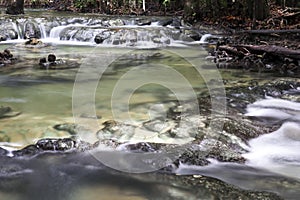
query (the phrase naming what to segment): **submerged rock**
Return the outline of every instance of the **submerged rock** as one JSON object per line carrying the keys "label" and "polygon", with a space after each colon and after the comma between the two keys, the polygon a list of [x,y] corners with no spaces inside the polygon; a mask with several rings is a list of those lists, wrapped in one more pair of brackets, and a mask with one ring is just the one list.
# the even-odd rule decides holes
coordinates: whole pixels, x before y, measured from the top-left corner
{"label": "submerged rock", "polygon": [[6,66],[12,64],[14,64],[16,60],[16,58],[14,58],[13,54],[9,51],[11,50],[6,49],[2,52],[0,52],[0,67]]}
{"label": "submerged rock", "polygon": [[105,127],[97,132],[97,136],[99,140],[108,139],[112,139],[121,140],[123,139],[128,141],[134,135],[136,127],[138,126],[123,123],[112,120],[108,120],[110,121],[105,121],[103,124],[104,126]]}
{"label": "submerged rock", "polygon": [[20,114],[22,113],[20,112],[13,111],[11,107],[1,106],[0,109],[0,119],[3,118],[10,117],[14,117],[19,115]]}
{"label": "submerged rock", "polygon": [[60,70],[69,69],[78,68],[79,66],[80,65],[76,62],[68,62],[62,59],[57,59],[55,55],[53,54],[49,54],[47,58],[41,58],[39,61],[40,69],[55,70]]}
{"label": "submerged rock", "polygon": [[175,182],[179,185],[183,185],[194,188],[195,196],[199,198],[199,199],[203,199],[203,197],[207,197],[204,199],[246,199],[250,200],[254,199],[261,200],[282,200],[283,198],[273,193],[260,191],[243,190],[235,186],[226,183],[220,180],[214,178],[198,175],[200,176],[169,176],[170,182]]}
{"label": "submerged rock", "polygon": [[7,134],[3,133],[0,131],[0,142],[10,142],[11,139]]}
{"label": "submerged rock", "polygon": [[70,135],[74,135],[72,136],[78,135],[78,128],[79,128],[77,124],[73,123],[65,123],[63,124],[59,124],[54,126],[53,128],[60,131],[65,131],[69,133]]}

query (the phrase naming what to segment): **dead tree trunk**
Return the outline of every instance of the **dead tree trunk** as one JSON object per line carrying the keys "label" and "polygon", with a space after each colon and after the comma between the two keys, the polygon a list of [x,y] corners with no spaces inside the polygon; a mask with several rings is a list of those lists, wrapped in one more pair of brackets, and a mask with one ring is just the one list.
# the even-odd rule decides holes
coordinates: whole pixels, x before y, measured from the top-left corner
{"label": "dead tree trunk", "polygon": [[6,12],[8,14],[16,15],[20,14],[24,14],[24,0],[11,0],[8,5]]}
{"label": "dead tree trunk", "polygon": [[234,45],[232,46],[238,49],[243,48],[247,49],[251,53],[263,55],[265,53],[276,56],[282,56],[298,60],[300,59],[300,50],[295,50],[279,46],[269,45],[262,45],[258,46],[254,45]]}

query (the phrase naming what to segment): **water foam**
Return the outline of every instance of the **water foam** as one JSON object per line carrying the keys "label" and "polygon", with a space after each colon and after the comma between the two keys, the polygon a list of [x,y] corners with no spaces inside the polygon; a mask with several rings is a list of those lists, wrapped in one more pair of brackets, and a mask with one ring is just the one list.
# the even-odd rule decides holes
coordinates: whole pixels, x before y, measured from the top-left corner
{"label": "water foam", "polygon": [[300,120],[300,103],[286,100],[269,98],[271,99],[267,99],[258,101],[248,106],[247,111],[248,111],[247,116],[265,117],[283,120],[281,126],[278,130],[268,134],[263,135],[249,141],[250,149],[249,147],[249,152],[243,155],[248,160],[247,165],[258,168],[265,169],[287,176],[300,179],[300,174],[298,173],[300,169]]}

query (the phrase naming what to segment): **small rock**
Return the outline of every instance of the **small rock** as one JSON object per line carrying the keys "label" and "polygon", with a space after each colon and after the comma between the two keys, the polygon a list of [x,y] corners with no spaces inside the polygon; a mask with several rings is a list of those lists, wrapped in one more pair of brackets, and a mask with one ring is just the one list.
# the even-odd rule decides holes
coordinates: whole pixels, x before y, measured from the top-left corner
{"label": "small rock", "polygon": [[76,141],[73,140],[69,138],[65,138],[63,139],[42,139],[37,142],[36,145],[39,149],[46,151],[62,151],[71,150],[75,148],[76,146]]}
{"label": "small rock", "polygon": [[142,26],[151,25],[151,20],[139,20],[137,23],[138,26]]}
{"label": "small rock", "polygon": [[17,116],[18,115],[22,113],[19,112],[15,112],[11,109],[13,108],[2,106],[0,108],[0,118],[11,117]]}
{"label": "small rock", "polygon": [[150,143],[140,142],[139,143],[131,144],[127,144],[125,147],[126,150],[132,152],[137,153],[142,152],[140,153],[145,152],[154,152],[157,150],[153,147],[152,147]]}
{"label": "small rock", "polygon": [[25,42],[25,45],[35,45],[33,46],[38,45],[44,44],[42,42],[42,41],[36,38],[30,38],[29,40]]}
{"label": "small rock", "polygon": [[53,54],[49,54],[48,57],[48,62],[55,62],[56,60],[56,56]]}
{"label": "small rock", "polygon": [[40,66],[41,65],[47,62],[47,60],[44,56],[44,58],[41,58],[39,61]]}
{"label": "small rock", "polygon": [[12,58],[13,56],[10,51],[11,50],[5,49],[3,54],[4,58]]}
{"label": "small rock", "polygon": [[159,21],[158,24],[162,26],[172,25],[171,24],[173,23],[173,19],[171,18],[172,19],[167,19]]}
{"label": "small rock", "polygon": [[105,39],[99,35],[96,35],[94,39],[94,40],[96,44],[100,44],[103,43],[103,42]]}

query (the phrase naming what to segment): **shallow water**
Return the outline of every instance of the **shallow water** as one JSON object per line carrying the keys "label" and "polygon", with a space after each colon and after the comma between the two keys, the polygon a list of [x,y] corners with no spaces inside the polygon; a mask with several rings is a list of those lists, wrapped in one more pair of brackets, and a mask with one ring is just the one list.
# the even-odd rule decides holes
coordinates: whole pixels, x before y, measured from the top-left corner
{"label": "shallow water", "polygon": [[[172,67],[180,73],[183,79],[187,80],[195,90],[199,90],[204,87],[203,81],[200,74],[189,64],[181,58],[173,54],[172,49],[139,50],[122,48],[109,48],[82,46],[68,46],[60,45],[52,46],[47,49],[35,50],[34,52],[12,44],[11,46],[5,45],[3,49],[9,47],[14,55],[22,57],[22,61],[16,65],[16,69],[12,69],[6,68],[0,78],[0,101],[1,105],[11,107],[15,110],[23,113],[16,117],[1,120],[2,131],[10,135],[12,143],[19,143],[23,145],[29,144],[38,138],[44,137],[67,136],[66,134],[56,132],[51,128],[58,123],[73,122],[72,97],[73,96],[74,84],[78,70],[84,70],[90,67],[90,70],[83,72],[88,74],[87,80],[83,83],[79,83],[80,87],[88,87],[79,93],[84,96],[84,92],[95,94],[95,99],[88,99],[84,98],[82,104],[88,104],[91,108],[95,107],[100,123],[105,120],[113,118],[112,114],[111,102],[113,91],[119,89],[119,96],[123,92],[128,99],[121,100],[127,103],[129,100],[130,114],[133,121],[144,121],[149,119],[149,108],[156,105],[168,106],[168,101],[172,100],[176,100],[176,96],[181,95],[184,99],[189,99],[189,93],[185,91],[183,86],[176,85],[170,75],[167,79],[163,77],[166,74],[157,74],[157,72],[147,68],[152,67],[147,65],[163,65]],[[38,69],[38,59],[54,52],[58,59],[77,61],[79,68],[67,70],[42,70]],[[92,55],[103,56],[109,56],[116,58],[111,65],[106,68],[103,74],[97,74],[101,66],[97,63],[87,63],[96,58]],[[129,71],[133,69],[140,69],[135,73],[141,73],[141,66],[144,74],[151,73],[156,77],[151,78],[146,82],[139,85],[143,78],[141,74],[135,80],[130,77],[121,78]],[[156,83],[155,80],[164,80],[166,84],[174,83],[174,88],[178,88],[177,95],[173,94],[169,89]],[[118,101],[114,108],[114,112],[119,114],[119,119],[123,114],[128,116],[123,107],[118,106]],[[137,86],[130,96],[126,96],[126,90],[131,87],[120,88],[120,80],[122,85],[130,85]],[[202,57],[203,65],[209,62],[204,60],[205,51],[201,50],[198,55]],[[96,85],[96,91],[89,91],[88,88],[92,85]],[[81,113],[79,114],[91,115],[88,108],[87,113]],[[185,51],[196,51],[191,48]],[[34,65],[29,67],[22,65]],[[89,103],[94,101],[95,105]],[[95,78],[91,74],[96,74]],[[96,80],[101,77],[100,81]]]}

